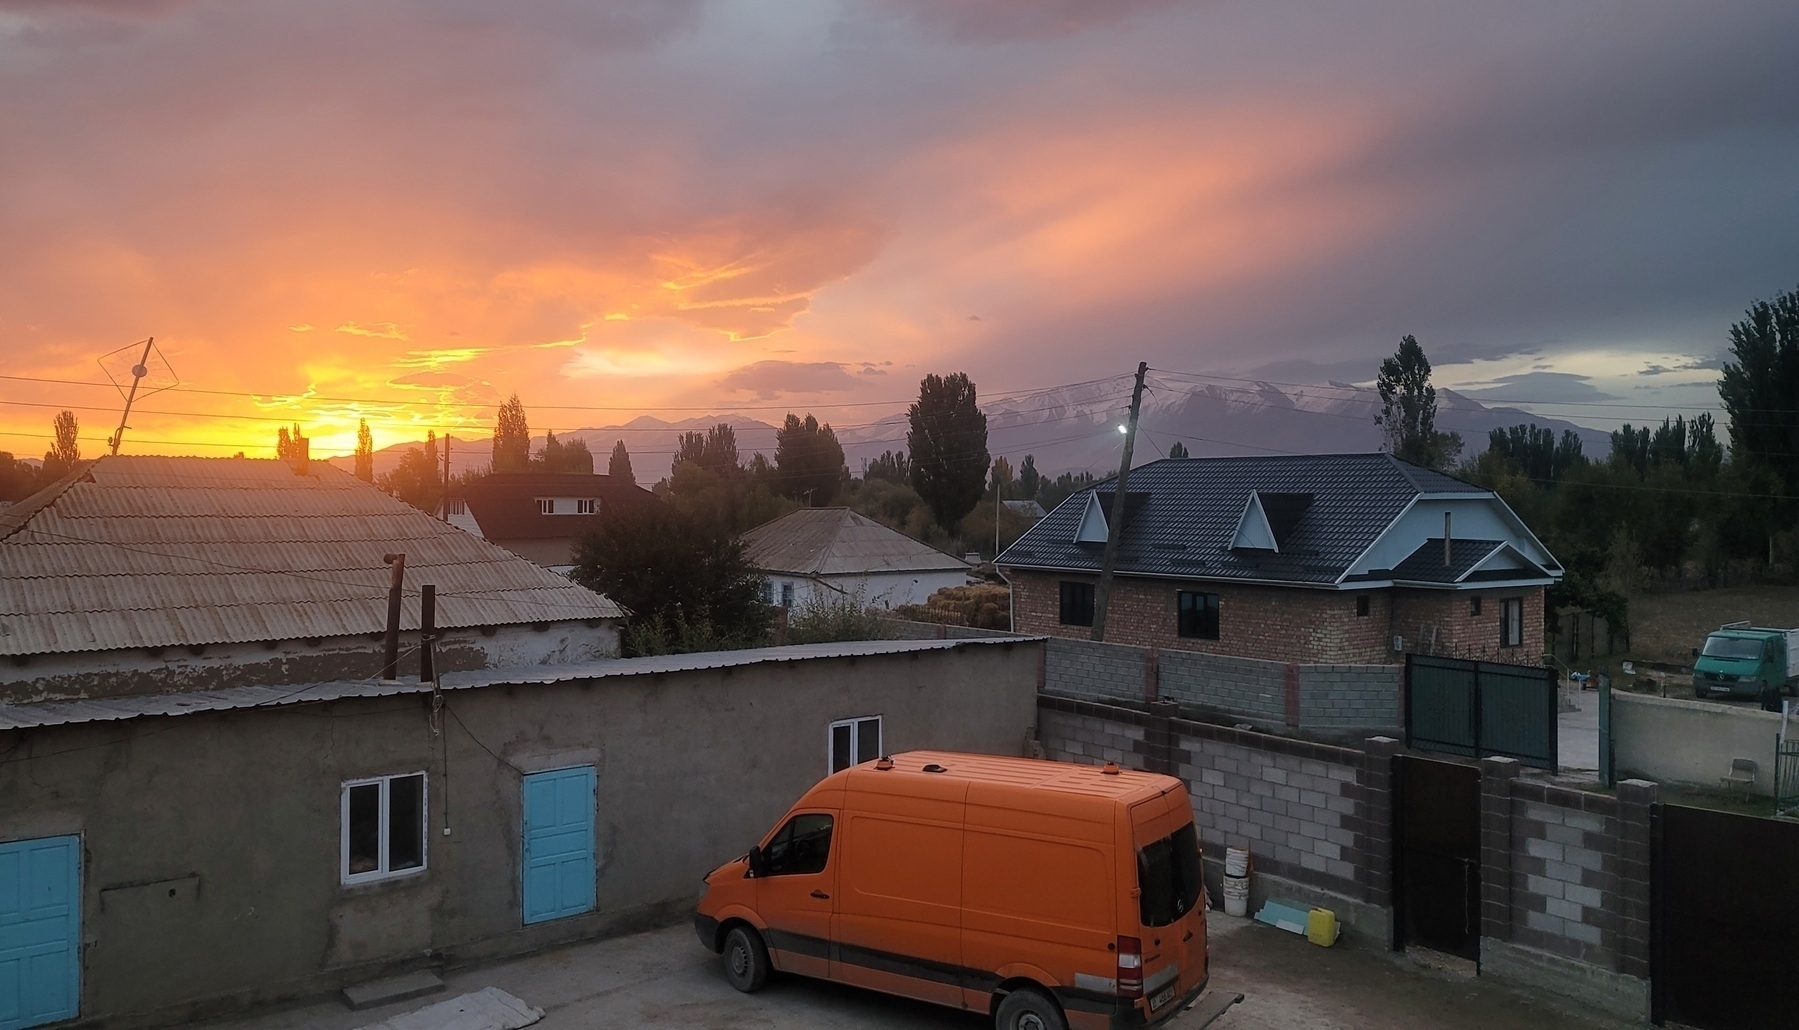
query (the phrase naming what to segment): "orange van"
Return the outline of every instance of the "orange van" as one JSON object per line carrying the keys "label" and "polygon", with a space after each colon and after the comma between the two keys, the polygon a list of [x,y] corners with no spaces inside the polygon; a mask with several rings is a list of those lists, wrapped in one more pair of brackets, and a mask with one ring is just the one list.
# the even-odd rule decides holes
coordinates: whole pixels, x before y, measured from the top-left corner
{"label": "orange van", "polygon": [[749,853],[709,873],[694,922],[703,944],[723,956],[727,980],[741,992],[758,990],[772,969],[843,982],[992,1015],[999,1030],[1152,1026],[1180,1011],[1204,989],[1208,976],[1201,858],[1187,790],[1178,778],[1135,771],[1016,758],[918,751],[867,762],[832,775],[809,790]]}

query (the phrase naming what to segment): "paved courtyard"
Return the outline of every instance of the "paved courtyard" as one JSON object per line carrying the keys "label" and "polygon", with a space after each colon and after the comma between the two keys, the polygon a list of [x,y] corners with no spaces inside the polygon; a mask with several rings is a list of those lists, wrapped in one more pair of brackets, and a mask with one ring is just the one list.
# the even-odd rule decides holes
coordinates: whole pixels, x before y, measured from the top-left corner
{"label": "paved courtyard", "polygon": [[[700,1028],[720,1030],[767,1028],[878,1030],[978,1030],[991,1024],[983,1017],[820,982],[778,977],[757,995],[739,995],[724,982],[717,959],[699,945],[687,925],[573,947],[519,960],[451,972],[447,994],[354,1013],[332,999],[210,1025],[213,1030],[349,1030],[456,995],[494,985],[546,1011],[539,1026],[551,1030],[599,1027]],[[1246,1000],[1211,1025],[1219,1030],[1351,1030],[1428,1027],[1527,1030],[1552,1027],[1616,1030],[1631,1024],[1582,1016],[1479,980],[1440,972],[1352,944],[1320,949],[1299,937],[1262,925],[1213,913],[1211,925],[1214,989],[1243,992]],[[1166,1025],[1182,1030],[1182,1019]]]}

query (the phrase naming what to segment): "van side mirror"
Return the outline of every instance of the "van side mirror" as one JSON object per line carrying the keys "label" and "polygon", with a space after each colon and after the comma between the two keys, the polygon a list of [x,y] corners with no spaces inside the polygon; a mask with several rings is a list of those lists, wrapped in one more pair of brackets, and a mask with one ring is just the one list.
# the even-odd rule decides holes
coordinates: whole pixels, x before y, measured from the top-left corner
{"label": "van side mirror", "polygon": [[767,860],[760,846],[756,845],[751,848],[747,855],[748,873],[753,878],[764,876],[767,870]]}

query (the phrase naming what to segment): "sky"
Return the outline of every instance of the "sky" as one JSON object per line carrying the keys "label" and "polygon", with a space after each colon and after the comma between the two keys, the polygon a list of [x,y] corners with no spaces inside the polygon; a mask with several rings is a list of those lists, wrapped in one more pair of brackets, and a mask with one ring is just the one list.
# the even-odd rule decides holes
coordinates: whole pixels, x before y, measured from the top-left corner
{"label": "sky", "polygon": [[1367,382],[1404,333],[1419,337],[1443,387],[1601,426],[1711,408],[1729,326],[1751,302],[1799,286],[1799,3],[1767,2],[1149,0],[387,0],[0,0],[0,375],[0,449],[41,454],[57,408],[80,414],[84,454],[102,452],[143,339],[155,337],[149,384],[180,383],[139,402],[125,445],[138,452],[271,455],[277,424],[300,421],[319,452],[348,451],[363,417],[380,447],[438,430],[483,437],[502,398],[517,392],[538,431],[737,411],[776,420],[792,409],[849,425],[907,402],[925,373],[966,371],[990,398],[1154,368],[1288,382]]}

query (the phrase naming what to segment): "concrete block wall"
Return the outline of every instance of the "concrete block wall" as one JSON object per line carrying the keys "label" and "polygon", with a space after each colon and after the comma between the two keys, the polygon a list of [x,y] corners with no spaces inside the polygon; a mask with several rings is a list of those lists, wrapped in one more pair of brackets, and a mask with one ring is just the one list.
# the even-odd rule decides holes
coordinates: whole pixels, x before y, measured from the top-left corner
{"label": "concrete block wall", "polygon": [[1324,730],[1391,729],[1401,725],[1402,666],[1342,664],[1307,665],[1051,637],[1045,647],[1043,689],[1051,694],[1087,700],[1144,702],[1158,699],[1174,701],[1188,711],[1228,716],[1265,726]]}
{"label": "concrete block wall", "polygon": [[1048,759],[1088,764],[1115,762],[1130,768],[1143,768],[1144,720],[1138,713],[1127,710],[1110,713],[1087,712],[1071,703],[1058,706],[1044,703],[1049,700],[1040,697],[1038,739]]}
{"label": "concrete block wall", "polygon": [[1359,751],[1174,718],[1175,706],[1164,701],[1147,712],[1044,694],[1039,696],[1039,737],[1048,758],[1091,763],[1118,761],[1121,765],[1178,776],[1187,783],[1194,807],[1196,827],[1209,857],[1221,859],[1227,846],[1248,847],[1260,872],[1385,907],[1386,879],[1361,875],[1363,867],[1388,864],[1386,823],[1391,815],[1386,798],[1372,799],[1364,788],[1365,754]]}
{"label": "concrete block wall", "polygon": [[1150,678],[1156,673],[1149,649],[1123,645],[1088,641],[1051,638],[1046,644],[1043,689],[1051,693],[1080,698],[1129,700],[1139,702],[1154,698],[1155,694]]}
{"label": "concrete block wall", "polygon": [[1219,856],[1227,846],[1246,847],[1254,854],[1257,870],[1359,898],[1363,894],[1355,872],[1363,860],[1359,817],[1365,797],[1359,783],[1361,752],[1195,723],[1176,723],[1184,754],[1175,773],[1188,783],[1200,837]]}
{"label": "concrete block wall", "polygon": [[1214,710],[1276,725],[1288,722],[1288,667],[1286,663],[1174,651],[1158,653],[1158,684],[1160,696],[1190,707]]}
{"label": "concrete block wall", "polygon": [[1300,725],[1309,729],[1399,728],[1403,723],[1402,702],[1403,668],[1398,666],[1329,664],[1325,665],[1300,665],[1299,672]]}
{"label": "concrete block wall", "polygon": [[1653,783],[1625,780],[1615,797],[1520,779],[1518,762],[1508,758],[1483,759],[1481,795],[1482,894],[1481,917],[1483,972],[1490,956],[1496,973],[1635,1019],[1646,1014],[1649,970],[1650,808],[1656,797]]}

